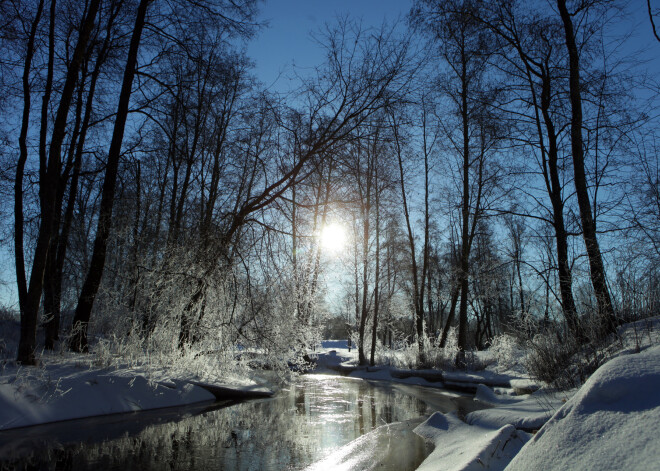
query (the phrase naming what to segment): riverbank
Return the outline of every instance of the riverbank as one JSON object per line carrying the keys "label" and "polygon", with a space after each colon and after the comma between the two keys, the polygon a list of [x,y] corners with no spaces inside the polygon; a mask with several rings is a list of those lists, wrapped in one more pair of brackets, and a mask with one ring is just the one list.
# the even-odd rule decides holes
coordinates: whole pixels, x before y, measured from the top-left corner
{"label": "riverbank", "polygon": [[239,400],[271,396],[274,392],[264,385],[243,376],[226,376],[220,380],[188,375],[162,368],[156,370],[137,367],[100,367],[94,364],[94,356],[69,354],[65,355],[51,354],[41,356],[41,366],[25,368],[8,361],[3,364],[0,376],[0,430],[4,430],[82,418],[191,405],[222,400]]}
{"label": "riverbank", "polygon": [[[313,353],[318,372],[338,374],[389,385],[407,394],[405,384],[443,389],[441,396],[459,401],[467,388],[476,391],[474,399],[488,408],[477,410],[458,407],[455,412],[436,413],[414,429],[416,433],[435,445],[435,449],[422,465],[420,469],[524,469],[651,469],[660,459],[655,442],[660,431],[660,330],[657,320],[643,331],[632,325],[622,327],[616,351],[610,352],[610,359],[579,389],[559,393],[535,382],[519,371],[507,370],[484,357],[480,359],[485,369],[471,372],[406,369],[389,365],[357,367],[355,353],[339,342],[329,342]],[[0,430],[13,430],[20,427],[80,418],[213,402],[219,399],[242,399],[272,394],[263,383],[239,374],[223,375],[222,379],[166,368],[146,370],[134,367],[101,367],[93,355],[65,354],[43,354],[40,367],[23,368],[5,359],[0,377]],[[369,449],[370,440],[386,443],[396,426],[392,425],[333,451],[324,461],[340,458],[355,461],[357,447]],[[459,389],[454,393],[445,390],[457,385]]]}
{"label": "riverbank", "polygon": [[[656,346],[639,353],[619,356],[600,367],[574,395],[564,403],[533,436],[514,425],[518,419],[515,414],[508,414],[505,407],[471,413],[463,423],[452,414],[436,413],[414,430],[435,444],[436,448],[418,469],[424,471],[441,469],[454,471],[484,469],[504,469],[513,471],[578,469],[583,470],[656,470],[660,459],[660,451],[656,445],[660,427],[660,347]],[[510,412],[520,412],[515,406]]]}

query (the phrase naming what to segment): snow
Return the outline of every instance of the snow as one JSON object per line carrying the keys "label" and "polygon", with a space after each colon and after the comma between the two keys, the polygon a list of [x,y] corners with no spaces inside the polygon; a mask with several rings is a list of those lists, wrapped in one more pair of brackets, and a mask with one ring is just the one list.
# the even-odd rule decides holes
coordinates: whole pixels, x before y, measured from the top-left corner
{"label": "snow", "polygon": [[616,469],[639,470],[660,470],[660,449],[657,444],[660,430],[660,345],[638,354],[623,355],[612,360],[599,368],[570,400],[555,414],[514,459],[507,469],[512,471],[536,469],[555,470],[573,469],[590,470]]}
{"label": "snow", "polygon": [[[519,369],[490,364],[485,371],[404,370],[388,365],[358,368],[355,348],[349,352],[345,341],[325,341],[313,355],[317,362],[316,372],[324,373],[340,371],[356,378],[391,382],[394,387],[408,388],[406,384],[440,388],[451,386],[476,389],[475,399],[489,408],[467,413],[464,421],[454,413],[444,414],[437,412],[416,428],[410,423],[390,424],[377,429],[340,449],[309,469],[367,469],[376,463],[398,466],[399,459],[409,460],[408,452],[397,437],[413,432],[435,445],[435,449],[421,465],[420,470],[442,469],[459,470],[503,469],[512,470],[615,469],[660,470],[660,453],[657,443],[660,430],[660,355],[658,319],[621,327],[620,338],[608,353],[615,358],[600,367],[580,389],[560,393],[544,388],[524,375]],[[61,358],[45,355],[41,367],[22,368],[7,360],[0,364],[0,430],[79,418],[187,405],[217,400],[210,390],[235,393],[242,397],[268,394],[269,390],[244,377],[211,378],[165,370],[157,372],[125,367],[103,368],[82,356],[71,355]],[[390,450],[386,456],[374,456],[375,450]],[[459,394],[440,391],[445,395],[459,398]],[[532,437],[526,431],[537,431]]]}
{"label": "snow", "polygon": [[518,429],[529,431],[535,431],[542,427],[563,404],[569,396],[565,393],[555,393],[542,390],[521,399],[514,397],[500,397],[487,387],[483,385],[479,385],[474,399],[496,406],[493,408],[475,411],[468,414],[465,419],[468,424],[494,428],[502,427],[507,424],[512,425]]}
{"label": "snow", "polygon": [[339,448],[321,460],[307,467],[304,471],[341,471],[392,470],[411,469],[421,463],[428,451],[422,440],[413,433],[415,425],[420,421],[406,421],[383,425]]}
{"label": "snow", "polygon": [[369,380],[380,380],[429,387],[453,389],[465,392],[474,391],[479,384],[487,384],[506,394],[515,394],[514,390],[521,391],[530,391],[538,389],[540,385],[518,371],[510,370],[499,372],[492,369],[486,369],[479,371],[442,371],[431,369],[404,369],[389,365],[378,365],[374,367],[359,367],[357,363],[358,351],[354,348],[349,352],[346,340],[324,340],[321,345],[311,356],[316,363],[316,368],[309,373],[320,374],[342,373],[351,377]]}
{"label": "snow", "polygon": [[529,438],[528,434],[518,430],[509,424],[497,429],[478,426],[470,426],[458,419],[454,413],[444,414],[436,412],[429,419],[414,430],[417,434],[434,443],[436,448],[417,470],[420,471],[430,471],[440,469],[447,471],[462,471],[481,470],[485,468],[493,470],[503,469],[521,448]]}
{"label": "snow", "polygon": [[[138,369],[102,369],[83,365],[73,358],[51,360],[47,356],[42,367],[21,368],[14,366],[5,366],[0,377],[0,430],[80,418],[154,409],[182,406],[216,400],[216,396],[200,383],[190,379],[172,379],[161,374],[147,376],[145,372]],[[262,394],[267,390],[245,379],[213,384],[233,393]]]}
{"label": "snow", "polygon": [[[478,386],[476,399],[495,407],[469,413],[464,423],[453,414],[436,413],[414,431],[437,445],[435,450],[418,470],[446,469],[450,470],[505,469],[509,471],[581,469],[579,470],[660,470],[660,450],[657,446],[660,427],[660,345],[637,354],[625,353],[606,363],[597,370],[579,390],[562,393],[554,393],[542,390],[523,398],[501,396],[482,384]],[[543,425],[532,438],[520,428],[534,429]]]}
{"label": "snow", "polygon": [[173,381],[166,385],[150,382],[144,376],[123,377],[108,372],[92,371],[72,371],[50,383],[38,381],[21,381],[10,377],[0,385],[0,429],[6,429],[85,417],[184,405],[205,401],[213,401],[215,396],[202,388],[188,383]]}

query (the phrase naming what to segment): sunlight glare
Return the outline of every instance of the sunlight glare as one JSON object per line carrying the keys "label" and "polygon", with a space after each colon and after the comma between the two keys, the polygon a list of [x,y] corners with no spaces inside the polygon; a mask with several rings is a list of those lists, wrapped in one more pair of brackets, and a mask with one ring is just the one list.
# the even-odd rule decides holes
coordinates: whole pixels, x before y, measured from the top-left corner
{"label": "sunlight glare", "polygon": [[332,223],[327,225],[322,229],[320,237],[322,246],[327,252],[337,253],[343,249],[346,243],[346,233],[344,228],[340,224]]}

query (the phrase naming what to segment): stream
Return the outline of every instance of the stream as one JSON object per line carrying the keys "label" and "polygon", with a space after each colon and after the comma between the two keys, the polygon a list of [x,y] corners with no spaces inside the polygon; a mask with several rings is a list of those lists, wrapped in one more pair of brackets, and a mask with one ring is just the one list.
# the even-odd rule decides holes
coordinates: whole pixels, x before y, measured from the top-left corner
{"label": "stream", "polygon": [[[303,375],[295,382],[282,389],[272,398],[237,403],[229,401],[185,407],[82,419],[0,432],[0,469],[87,470],[115,469],[120,470],[294,470],[303,469],[321,460],[346,469],[364,469],[364,462],[381,469],[414,470],[431,451],[428,445],[412,432],[413,428],[433,411],[466,413],[481,407],[470,398],[436,389],[326,375]],[[372,440],[363,440],[362,445],[346,453],[345,445],[375,429]],[[382,427],[395,422],[400,424]]]}

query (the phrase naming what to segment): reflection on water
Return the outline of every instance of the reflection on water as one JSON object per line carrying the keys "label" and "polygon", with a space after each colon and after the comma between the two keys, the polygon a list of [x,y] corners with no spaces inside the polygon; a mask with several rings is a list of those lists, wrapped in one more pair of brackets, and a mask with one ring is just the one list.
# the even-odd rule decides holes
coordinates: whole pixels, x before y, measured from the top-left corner
{"label": "reflection on water", "polygon": [[[243,470],[267,470],[300,469],[327,456],[347,443],[384,424],[415,419],[437,410],[445,412],[458,409],[456,401],[440,392],[419,388],[375,383],[332,376],[303,376],[298,382],[283,390],[274,398],[234,404],[218,404],[209,410],[208,406],[79,420],[0,433],[0,467],[4,469],[83,469],[190,470],[194,469]],[[409,432],[405,437],[414,448],[424,450],[423,443]]]}

